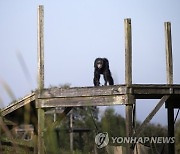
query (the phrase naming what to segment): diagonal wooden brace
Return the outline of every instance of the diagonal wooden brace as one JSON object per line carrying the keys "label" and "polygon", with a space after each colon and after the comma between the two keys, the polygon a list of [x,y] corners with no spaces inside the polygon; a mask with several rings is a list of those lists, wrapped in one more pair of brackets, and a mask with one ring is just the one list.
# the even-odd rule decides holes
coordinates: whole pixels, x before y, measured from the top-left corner
{"label": "diagonal wooden brace", "polygon": [[165,97],[164,95],[155,107],[143,122],[137,130],[133,136],[138,137],[139,137],[140,133],[142,132],[144,128],[150,121],[156,113],[157,113],[164,103],[165,102],[167,101],[170,96],[171,95],[165,95]]}

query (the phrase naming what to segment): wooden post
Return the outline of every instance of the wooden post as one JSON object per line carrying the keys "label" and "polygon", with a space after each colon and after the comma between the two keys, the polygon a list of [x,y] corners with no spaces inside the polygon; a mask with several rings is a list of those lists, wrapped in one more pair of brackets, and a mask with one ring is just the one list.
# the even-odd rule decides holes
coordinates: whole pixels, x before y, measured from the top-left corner
{"label": "wooden post", "polygon": [[[44,88],[44,8],[41,4],[38,8],[38,89],[40,93],[41,95],[41,93]],[[45,122],[44,118],[45,114],[43,109],[42,108],[38,108],[38,154],[44,154],[44,122]],[[41,103],[40,100],[37,100],[36,103]]]}
{"label": "wooden post", "polygon": [[44,115],[44,110],[40,108],[38,108],[38,154],[44,154],[44,120],[45,122]]}
{"label": "wooden post", "polygon": [[[126,116],[126,135],[127,137],[131,137],[133,133],[133,129],[132,125],[133,121],[133,110],[134,98],[130,91],[130,87],[132,83],[132,44],[131,27],[131,19],[126,19],[124,20],[125,34],[125,82],[129,91],[127,95]],[[133,152],[131,148],[131,144],[127,144],[126,148],[126,152],[127,154],[131,154]]]}
{"label": "wooden post", "polygon": [[70,117],[70,149],[72,153],[73,151],[73,110],[71,110]]}
{"label": "wooden post", "polygon": [[[1,144],[1,139],[0,139],[0,153],[2,153],[2,144]],[[0,121],[4,121],[2,120],[2,117],[0,112]],[[2,126],[0,125],[0,137],[2,134],[1,134],[1,129],[3,129],[1,128]],[[0,111],[1,112],[1,111]]]}
{"label": "wooden post", "polygon": [[[166,102],[168,103],[167,107],[168,106],[167,110],[168,120],[168,137],[174,137],[174,109],[172,105],[171,106],[172,102]],[[173,143],[169,143],[168,146],[168,153],[175,154],[175,144]]]}
{"label": "wooden post", "polygon": [[38,8],[38,38],[37,36],[38,42],[38,89],[40,90],[44,89],[44,8],[41,4]]}
{"label": "wooden post", "polygon": [[171,24],[170,22],[166,22],[164,23],[165,29],[165,38],[166,54],[166,67],[167,79],[167,83],[169,84],[173,84],[173,63],[172,50],[172,46],[171,31]]}
{"label": "wooden post", "polygon": [[[170,22],[166,22],[164,23],[165,31],[165,38],[166,54],[166,68],[167,80],[167,84],[173,84],[173,61],[172,50],[172,46],[171,29],[171,24]],[[168,124],[168,137],[174,137],[174,109],[172,105],[173,102],[168,101],[166,102],[167,104],[167,108]],[[173,143],[169,143],[168,146],[168,153],[174,154],[175,152],[175,144]]]}
{"label": "wooden post", "polygon": [[125,34],[125,82],[128,86],[132,84],[132,41],[131,26],[131,19],[126,19],[124,20]]}

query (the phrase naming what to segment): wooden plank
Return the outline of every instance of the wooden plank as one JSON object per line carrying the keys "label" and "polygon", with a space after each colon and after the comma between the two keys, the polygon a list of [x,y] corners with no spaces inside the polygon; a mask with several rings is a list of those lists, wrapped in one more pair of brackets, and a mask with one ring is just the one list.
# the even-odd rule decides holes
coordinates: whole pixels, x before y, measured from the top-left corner
{"label": "wooden plank", "polygon": [[35,93],[33,93],[27,96],[22,99],[21,99],[18,101],[17,101],[14,103],[8,106],[4,109],[1,111],[1,115],[4,116],[5,116],[10,113],[22,107],[22,106],[26,106],[25,105],[30,103],[31,102],[35,100]]}
{"label": "wooden plank", "polygon": [[36,104],[40,106],[36,106],[38,107],[44,108],[55,107],[71,107],[88,106],[100,106],[117,105],[121,105],[126,103],[127,102],[126,99],[127,99],[125,95],[119,95],[117,96],[103,96],[85,97],[81,97],[63,98],[58,98],[44,99],[40,99],[40,101],[41,103]]}
{"label": "wooden plank", "polygon": [[154,86],[152,87],[143,87],[133,88],[133,92],[132,92],[135,96],[136,99],[160,99],[165,95],[169,95],[174,93],[174,89],[173,88],[165,87],[158,87]]}
{"label": "wooden plank", "polygon": [[94,96],[104,96],[117,95],[121,95],[132,94],[136,96],[134,97],[140,99],[143,95],[143,98],[151,99],[155,98],[154,99],[160,98],[164,95],[172,94],[176,94],[176,95],[180,94],[180,85],[176,85],[158,84],[132,84],[131,86],[123,85],[108,86],[96,87],[78,87],[65,89],[61,88],[52,88],[43,90],[42,95],[38,94],[38,98],[53,98],[58,97],[56,98],[70,97],[89,96],[93,97]]}
{"label": "wooden plank", "polygon": [[60,88],[55,88],[45,89],[43,90],[41,95],[39,94],[38,93],[38,98],[51,98],[55,97],[57,98],[70,97],[87,96],[100,96],[113,95],[120,94],[122,93],[119,91],[120,86],[122,91],[123,88],[125,88],[125,86],[121,87],[121,86],[117,85],[119,86],[109,86],[87,87],[83,87],[67,88],[68,89]]}
{"label": "wooden plank", "polygon": [[166,66],[167,82],[169,84],[173,84],[173,62],[172,49],[172,45],[171,30],[171,24],[170,22],[166,22],[164,23],[165,31],[165,40],[166,56]]}
{"label": "wooden plank", "polygon": [[164,103],[165,102],[167,101],[170,96],[169,95],[165,95],[165,97],[164,95],[155,107],[151,112],[146,118],[141,125],[137,130],[135,134],[134,135],[135,137],[139,137],[140,133],[142,132],[144,128],[150,121],[159,110],[162,106]]}
{"label": "wooden plank", "polygon": [[137,95],[144,94],[144,95],[148,94],[146,95],[151,94],[151,95],[154,94],[156,95],[157,94],[171,94],[172,93],[172,89],[170,88],[165,88],[151,87],[147,88],[149,87],[145,88],[144,86],[144,88],[142,87],[140,88],[133,88],[133,93]]}

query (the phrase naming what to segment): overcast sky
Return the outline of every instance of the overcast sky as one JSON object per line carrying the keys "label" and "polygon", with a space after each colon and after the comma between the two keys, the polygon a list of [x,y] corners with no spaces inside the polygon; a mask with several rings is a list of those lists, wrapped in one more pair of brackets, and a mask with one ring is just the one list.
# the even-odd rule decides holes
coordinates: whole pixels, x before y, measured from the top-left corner
{"label": "overcast sky", "polygon": [[[36,0],[32,1],[16,0],[0,0],[0,59],[1,63],[0,68],[0,98],[2,101],[1,106],[6,106],[12,101],[4,89],[2,83],[7,82],[11,88],[16,98],[20,98],[28,94],[36,88],[37,68],[37,9],[38,5],[44,5],[44,11],[45,17],[44,22],[45,30],[45,86],[48,87],[51,85],[56,86],[67,83],[70,83],[72,87],[77,86],[93,86],[93,62],[96,57],[105,57],[109,59],[111,72],[116,84],[124,84],[125,79],[124,74],[124,18],[131,18],[132,24],[133,50],[133,83],[153,83],[166,84],[165,54],[164,22],[170,21],[172,25],[173,55],[174,63],[174,83],[179,84],[180,80],[179,60],[180,54],[180,0],[171,0],[139,0],[135,1],[125,0],[55,0],[51,1],[47,0]],[[154,107],[158,100],[142,100],[137,102],[137,118],[142,121]],[[161,123],[166,126],[166,111],[163,107],[153,120],[153,122]],[[116,111],[124,115],[124,106],[116,107]],[[22,64],[21,57],[23,57],[26,65]],[[28,78],[28,72],[30,75]]]}

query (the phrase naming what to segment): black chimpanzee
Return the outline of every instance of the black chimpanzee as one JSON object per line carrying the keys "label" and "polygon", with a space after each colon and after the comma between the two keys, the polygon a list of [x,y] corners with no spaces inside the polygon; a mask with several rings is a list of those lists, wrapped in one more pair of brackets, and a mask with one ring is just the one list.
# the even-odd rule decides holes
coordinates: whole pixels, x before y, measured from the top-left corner
{"label": "black chimpanzee", "polygon": [[100,78],[100,75],[103,74],[105,82],[104,85],[108,85],[107,84],[108,81],[109,85],[114,85],[114,82],[112,77],[111,74],[109,67],[109,63],[108,59],[104,58],[97,58],[94,62],[94,81],[93,79],[94,83],[94,86],[99,86],[100,84],[100,80],[99,82]]}

